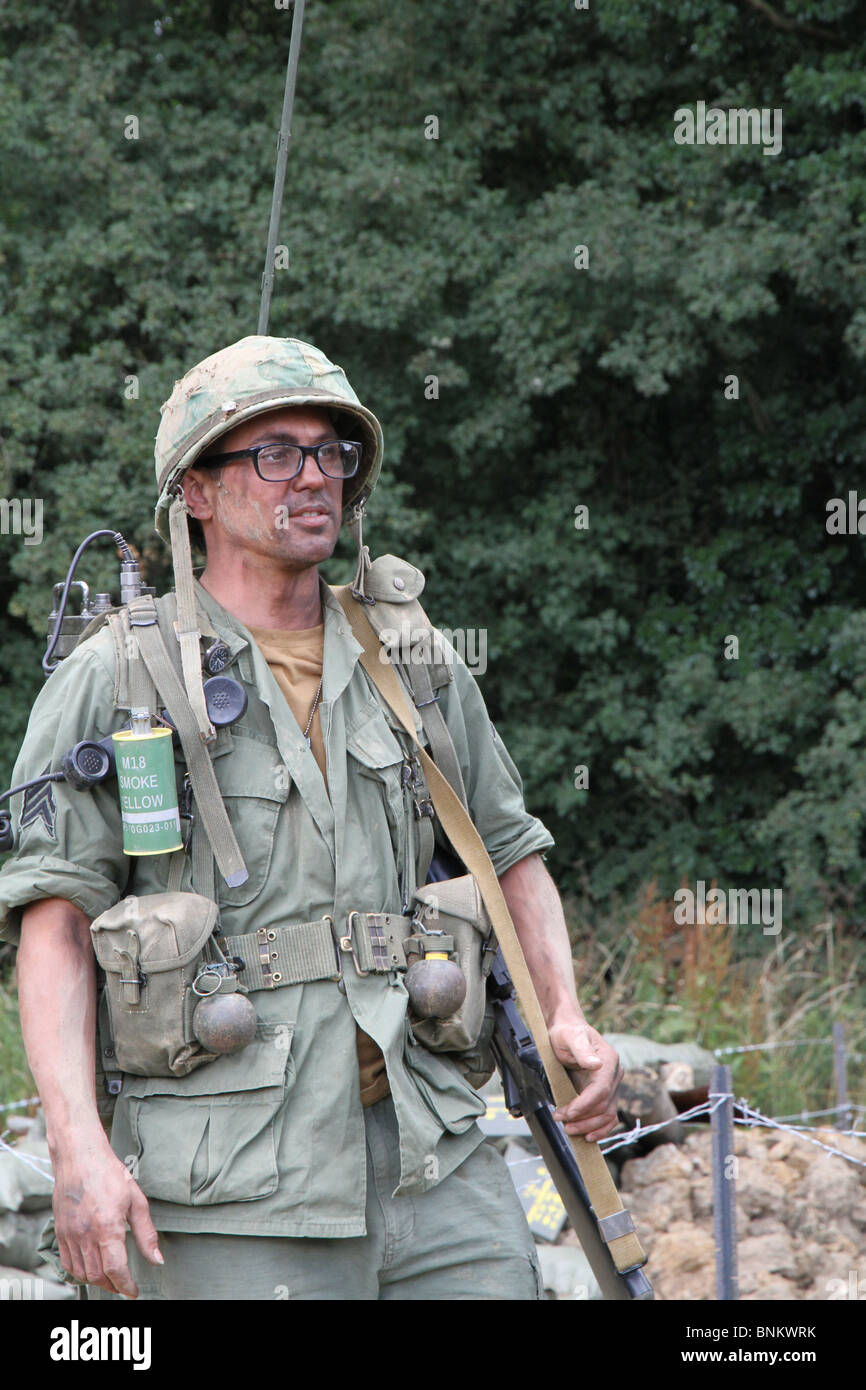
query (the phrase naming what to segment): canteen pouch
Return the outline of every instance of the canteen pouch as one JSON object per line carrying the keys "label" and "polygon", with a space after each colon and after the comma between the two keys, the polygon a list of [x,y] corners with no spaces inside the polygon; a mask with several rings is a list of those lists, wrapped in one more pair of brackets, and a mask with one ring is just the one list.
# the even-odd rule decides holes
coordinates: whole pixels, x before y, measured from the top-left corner
{"label": "canteen pouch", "polygon": [[[467,874],[460,877],[432,882],[419,887],[414,894],[415,906],[413,921],[418,923],[419,930],[403,942],[408,966],[420,957],[424,931],[442,932],[453,939],[454,948],[451,954],[462,970],[467,986],[465,999],[457,1011],[446,1019],[411,1020],[412,1032],[416,1039],[433,1052],[474,1052],[480,1042],[485,1019],[486,983],[496,948],[491,922],[473,875]],[[435,946],[436,936],[428,944]]]}
{"label": "canteen pouch", "polygon": [[109,1021],[117,1067],[122,1071],[150,1077],[185,1076],[199,1066],[217,1059],[217,1054],[207,1052],[192,1032],[192,1016],[199,997],[192,990],[203,950],[217,924],[218,908],[214,901],[194,892],[169,892],[138,897],[128,896],[93,920],[90,930],[97,959],[105,974]]}

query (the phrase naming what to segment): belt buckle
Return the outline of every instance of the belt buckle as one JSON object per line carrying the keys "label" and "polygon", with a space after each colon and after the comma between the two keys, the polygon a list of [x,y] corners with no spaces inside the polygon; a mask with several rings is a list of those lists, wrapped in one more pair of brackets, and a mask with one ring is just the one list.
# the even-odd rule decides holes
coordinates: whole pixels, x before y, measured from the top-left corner
{"label": "belt buckle", "polygon": [[361,917],[361,913],[357,910],[353,910],[348,913],[347,920],[348,933],[340,937],[340,948],[345,952],[350,952],[356,972],[361,977],[366,977],[370,972],[361,968],[357,958],[353,936],[355,927],[354,920]]}

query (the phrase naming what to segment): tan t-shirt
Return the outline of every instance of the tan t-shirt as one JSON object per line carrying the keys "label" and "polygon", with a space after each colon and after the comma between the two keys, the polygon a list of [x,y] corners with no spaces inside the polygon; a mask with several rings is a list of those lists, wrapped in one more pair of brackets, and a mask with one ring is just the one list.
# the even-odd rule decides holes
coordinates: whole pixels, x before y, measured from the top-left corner
{"label": "tan t-shirt", "polygon": [[[320,625],[311,629],[289,630],[273,630],[250,627],[250,632],[263,655],[301,730],[306,729],[322,673],[324,626]],[[362,1106],[370,1106],[390,1093],[383,1054],[371,1037],[357,1028],[357,1048]],[[310,746],[327,788],[326,756],[317,704],[309,730]]]}
{"label": "tan t-shirt", "polygon": [[[249,628],[292,711],[301,731],[307,728],[322,673],[324,630],[323,624],[313,628],[287,631]],[[327,787],[326,757],[317,702],[309,732],[312,751]]]}

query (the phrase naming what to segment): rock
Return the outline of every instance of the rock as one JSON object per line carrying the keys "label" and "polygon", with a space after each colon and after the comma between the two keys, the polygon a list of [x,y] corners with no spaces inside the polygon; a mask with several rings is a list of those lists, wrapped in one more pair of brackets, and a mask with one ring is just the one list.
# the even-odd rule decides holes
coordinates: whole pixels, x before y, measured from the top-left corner
{"label": "rock", "polygon": [[765,1165],[769,1174],[773,1180],[781,1184],[786,1191],[794,1188],[801,1180],[801,1175],[793,1165],[786,1161],[772,1161],[768,1159]]}
{"label": "rock", "polygon": [[692,1133],[688,1135],[683,1146],[692,1162],[693,1171],[705,1175],[711,1175],[711,1163],[709,1154],[708,1139],[709,1131],[696,1133]]}
{"label": "rock", "polygon": [[745,1301],[782,1301],[795,1300],[802,1297],[802,1293],[795,1283],[775,1275],[769,1274],[758,1274],[755,1279],[754,1287],[747,1293],[740,1284],[740,1296]]}
{"label": "rock", "polygon": [[790,1147],[784,1158],[784,1165],[801,1177],[811,1169],[814,1158],[820,1151],[806,1141],[787,1136],[790,1140]]}
{"label": "rock", "polygon": [[[866,1270],[863,1265],[866,1218],[865,1169],[836,1154],[828,1153],[796,1134],[763,1128],[735,1129],[738,1266],[741,1299],[759,1301],[866,1300]],[[639,1239],[650,1257],[647,1272],[659,1300],[715,1300],[715,1262],[710,1129],[704,1126],[691,1128],[681,1146],[666,1142],[642,1158],[629,1158],[622,1167],[623,1196],[635,1219]],[[866,1160],[866,1141],[824,1129],[819,1137],[852,1157]],[[563,1236],[563,1246],[576,1248],[576,1238],[570,1230]]]}
{"label": "rock", "polygon": [[632,1210],[640,1213],[658,1227],[661,1221],[653,1214],[662,1206],[669,1207],[676,1213],[676,1219],[681,1221],[690,1215],[690,1186],[687,1180],[683,1179],[678,1182],[668,1181],[662,1182],[640,1189],[629,1195],[629,1205]]}
{"label": "rock", "polygon": [[852,1207],[848,1213],[849,1220],[859,1229],[866,1229],[866,1200],[861,1200]]}
{"label": "rock", "polygon": [[756,1134],[743,1135],[741,1131],[735,1131],[735,1153],[740,1159],[747,1158],[763,1163],[767,1156],[765,1141]]}
{"label": "rock", "polygon": [[686,1223],[676,1223],[653,1243],[652,1260],[648,1272],[658,1296],[665,1299],[709,1300],[715,1297],[715,1270],[714,1239],[711,1231]]}
{"label": "rock", "polygon": [[660,1274],[671,1276],[692,1272],[699,1269],[708,1258],[714,1262],[714,1240],[711,1232],[696,1227],[688,1223],[676,1223],[657,1239],[654,1250],[654,1262]]}
{"label": "rock", "polygon": [[759,1278],[763,1275],[780,1275],[787,1279],[796,1280],[800,1272],[797,1264],[794,1247],[791,1238],[784,1227],[767,1234],[746,1234],[737,1241],[737,1259],[740,1272],[754,1272]]}
{"label": "rock", "polygon": [[630,1160],[623,1165],[621,1180],[623,1190],[628,1191],[650,1186],[667,1179],[692,1179],[692,1164],[689,1157],[681,1152],[677,1146],[667,1143],[657,1148],[645,1158]]}
{"label": "rock", "polygon": [[[803,1288],[814,1286],[820,1281],[828,1259],[826,1249],[814,1240],[798,1238],[794,1245],[795,1263],[797,1271],[797,1281]],[[824,1279],[829,1276],[823,1274]]]}
{"label": "rock", "polygon": [[[684,1213],[681,1205],[673,1206],[664,1202],[656,1203],[650,1200],[635,1200],[629,1203],[629,1209],[642,1239],[650,1240],[652,1236],[664,1233],[674,1223],[683,1220]],[[640,1195],[645,1199],[651,1194],[645,1193]]]}
{"label": "rock", "polygon": [[[814,1131],[814,1137],[830,1147],[838,1149],[852,1157],[860,1160],[860,1164],[866,1164],[866,1136],[862,1138],[842,1135],[836,1130],[831,1128]],[[866,1183],[866,1167],[851,1164],[847,1166],[857,1175],[860,1181]]]}
{"label": "rock", "polygon": [[840,1157],[818,1151],[818,1155],[806,1177],[803,1194],[807,1203],[828,1216],[835,1217],[846,1216],[859,1202],[861,1194],[860,1184],[853,1167]]}
{"label": "rock", "polygon": [[771,1235],[785,1232],[785,1226],[777,1217],[769,1216],[751,1218],[746,1227],[738,1232],[741,1237],[753,1237]]}
{"label": "rock", "polygon": [[747,1217],[760,1216],[767,1213],[781,1217],[786,1209],[786,1187],[769,1170],[767,1163],[758,1157],[746,1156],[738,1158],[735,1180],[737,1206]]}
{"label": "rock", "polygon": [[712,1218],[713,1208],[713,1192],[711,1178],[702,1176],[693,1179],[690,1192],[692,1215],[697,1220],[703,1220],[707,1218]]}
{"label": "rock", "polygon": [[784,1161],[793,1151],[796,1148],[799,1141],[791,1134],[784,1134],[781,1138],[771,1144],[767,1151],[767,1157],[772,1161]]}

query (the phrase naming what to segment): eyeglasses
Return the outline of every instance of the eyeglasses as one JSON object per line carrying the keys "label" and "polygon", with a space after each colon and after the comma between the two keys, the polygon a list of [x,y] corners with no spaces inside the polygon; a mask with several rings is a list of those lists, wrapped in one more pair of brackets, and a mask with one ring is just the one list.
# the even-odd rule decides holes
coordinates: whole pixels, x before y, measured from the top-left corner
{"label": "eyeglasses", "polygon": [[312,454],[321,472],[327,477],[334,479],[345,479],[356,475],[360,464],[363,447],[358,441],[332,440],[312,446],[285,444],[266,444],[239,451],[209,456],[201,461],[201,467],[216,466],[250,456],[257,475],[265,481],[289,481],[302,471],[307,454]]}

